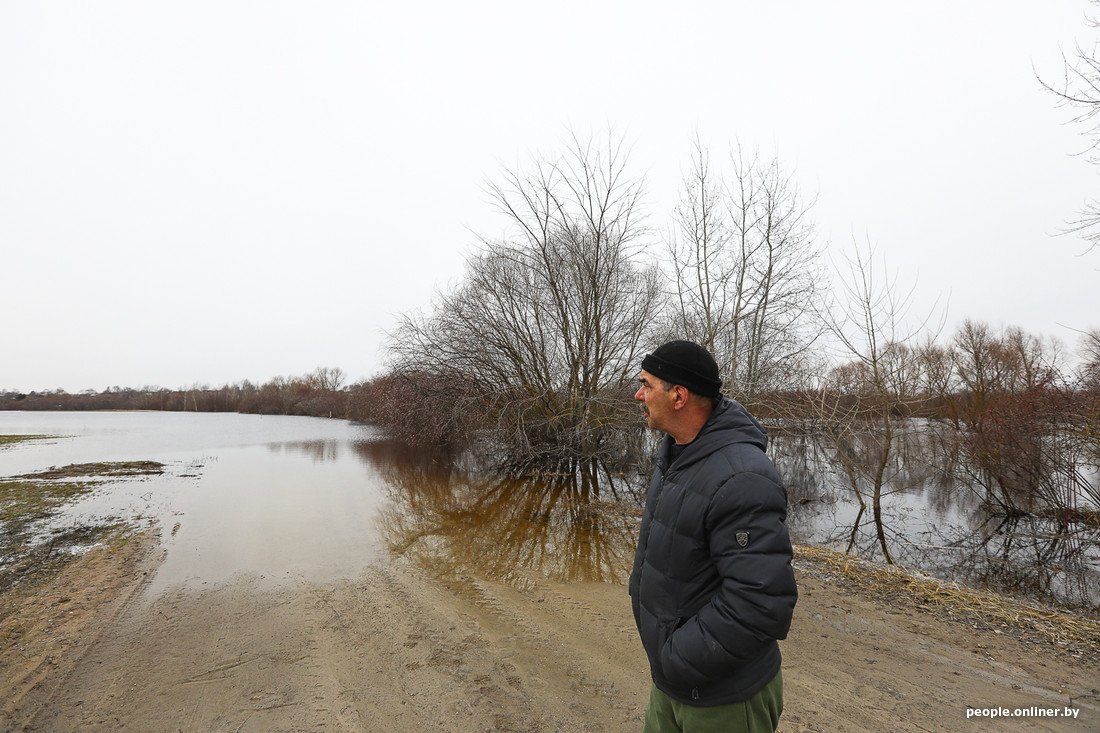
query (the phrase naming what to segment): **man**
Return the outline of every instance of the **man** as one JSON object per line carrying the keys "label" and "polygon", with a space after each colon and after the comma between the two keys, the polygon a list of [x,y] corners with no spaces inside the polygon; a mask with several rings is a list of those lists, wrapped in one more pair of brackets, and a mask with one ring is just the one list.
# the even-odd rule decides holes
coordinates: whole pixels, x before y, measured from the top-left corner
{"label": "man", "polygon": [[644,733],[762,732],[775,732],[783,705],[778,641],[787,636],[797,595],[791,563],[792,550],[786,526],[786,493],[775,467],[765,453],[767,437],[763,426],[738,403],[720,395],[721,384],[715,359],[702,346],[686,341],[671,341],[644,358],[635,399],[641,401],[649,427],[668,433],[657,451],[629,586],[634,614],[651,669],[653,684],[645,722]]}

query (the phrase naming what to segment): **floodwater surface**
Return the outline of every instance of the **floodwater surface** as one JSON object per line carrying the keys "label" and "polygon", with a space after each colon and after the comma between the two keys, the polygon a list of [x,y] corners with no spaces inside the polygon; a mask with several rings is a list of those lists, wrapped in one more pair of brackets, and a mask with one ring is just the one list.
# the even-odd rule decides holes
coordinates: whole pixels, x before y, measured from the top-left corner
{"label": "floodwater surface", "polygon": [[[58,522],[95,524],[110,519],[160,526],[166,557],[149,588],[153,595],[171,587],[217,584],[243,574],[267,584],[357,577],[366,565],[383,556],[399,556],[451,584],[475,575],[522,586],[539,576],[561,581],[627,582],[649,468],[623,475],[589,463],[574,462],[552,467],[484,467],[471,460],[402,449],[371,427],[334,419],[201,413],[52,413],[0,412],[0,433],[60,436],[0,449],[0,477],[82,462],[153,460],[166,464],[165,475],[107,483],[69,508]],[[1007,522],[989,514],[976,492],[952,480],[914,445],[897,458],[883,501],[883,533],[896,562],[946,579],[1095,610],[1100,601],[1100,530],[1029,517]],[[827,547],[881,560],[878,532],[824,449],[804,440],[780,438],[769,449],[787,484],[790,503],[788,522],[795,542]]]}
{"label": "floodwater surface", "polygon": [[152,460],[165,463],[165,475],[107,483],[68,508],[54,523],[98,523],[109,519],[142,525],[159,524],[166,555],[148,591],[155,594],[175,585],[195,586],[221,582],[246,573],[272,583],[300,579],[321,581],[338,577],[353,577],[379,553],[375,523],[383,493],[377,473],[353,446],[378,437],[375,429],[338,420],[229,414],[131,412],[40,413],[0,412],[0,434],[38,434],[58,437],[21,443],[0,451],[0,476],[10,476],[74,463]]}

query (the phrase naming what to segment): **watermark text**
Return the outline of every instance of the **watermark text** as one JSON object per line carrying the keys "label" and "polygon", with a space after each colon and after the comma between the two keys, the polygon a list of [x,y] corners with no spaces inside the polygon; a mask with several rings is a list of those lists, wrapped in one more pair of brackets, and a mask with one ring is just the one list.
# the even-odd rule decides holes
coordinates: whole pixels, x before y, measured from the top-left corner
{"label": "watermark text", "polygon": [[966,718],[1013,718],[1036,717],[1048,717],[1076,719],[1081,709],[1069,707],[1033,707],[1015,708],[998,707],[986,708],[968,708],[966,712]]}

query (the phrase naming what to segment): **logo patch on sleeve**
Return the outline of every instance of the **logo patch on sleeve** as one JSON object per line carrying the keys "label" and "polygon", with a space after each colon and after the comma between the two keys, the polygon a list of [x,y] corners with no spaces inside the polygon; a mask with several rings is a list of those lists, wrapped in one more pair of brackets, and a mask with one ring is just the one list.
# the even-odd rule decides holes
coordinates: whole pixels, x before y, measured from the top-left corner
{"label": "logo patch on sleeve", "polygon": [[744,531],[740,531],[735,534],[735,538],[740,547],[744,547],[748,544],[749,538],[749,533]]}

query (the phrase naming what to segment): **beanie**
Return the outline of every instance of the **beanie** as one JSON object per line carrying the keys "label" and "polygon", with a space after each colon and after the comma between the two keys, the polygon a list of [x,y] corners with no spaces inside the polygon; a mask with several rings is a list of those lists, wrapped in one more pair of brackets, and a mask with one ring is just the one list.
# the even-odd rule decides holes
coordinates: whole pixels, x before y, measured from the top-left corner
{"label": "beanie", "polygon": [[718,396],[722,384],[715,359],[704,347],[690,341],[676,340],[661,345],[642,360],[642,369],[670,383],[680,385],[695,393],[704,397],[713,398]]}

